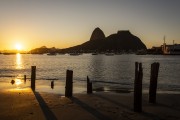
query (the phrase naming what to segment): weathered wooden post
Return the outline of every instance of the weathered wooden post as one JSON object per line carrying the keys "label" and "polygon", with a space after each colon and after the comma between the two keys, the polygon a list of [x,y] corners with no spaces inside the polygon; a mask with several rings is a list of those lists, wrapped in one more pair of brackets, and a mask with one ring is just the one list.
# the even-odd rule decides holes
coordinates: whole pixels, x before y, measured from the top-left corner
{"label": "weathered wooden post", "polygon": [[87,93],[90,94],[92,93],[92,82],[90,82],[88,75],[87,78]]}
{"label": "weathered wooden post", "polygon": [[54,89],[54,81],[51,81],[51,88]]}
{"label": "weathered wooden post", "polygon": [[135,74],[134,89],[134,111],[137,112],[141,112],[142,110],[142,82],[143,74],[142,63],[135,62]]}
{"label": "weathered wooden post", "polygon": [[31,88],[34,92],[35,90],[35,86],[36,72],[36,66],[31,66]]}
{"label": "weathered wooden post", "polygon": [[26,75],[24,75],[24,83],[26,83]]}
{"label": "weathered wooden post", "polygon": [[66,73],[66,81],[65,92],[65,96],[68,97],[72,97],[73,83],[73,71],[71,70],[67,70]]}
{"label": "weathered wooden post", "polygon": [[152,63],[151,66],[151,72],[150,81],[149,96],[149,102],[152,103],[156,103],[156,97],[157,85],[157,81],[159,69],[160,64],[158,63]]}

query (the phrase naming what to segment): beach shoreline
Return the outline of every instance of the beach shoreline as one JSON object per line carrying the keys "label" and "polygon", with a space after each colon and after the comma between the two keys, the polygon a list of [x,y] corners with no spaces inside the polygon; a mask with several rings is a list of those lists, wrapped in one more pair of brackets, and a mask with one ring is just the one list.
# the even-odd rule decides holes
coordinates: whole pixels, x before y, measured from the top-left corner
{"label": "beach shoreline", "polygon": [[0,91],[0,119],[3,120],[36,120],[45,119],[45,118],[39,105],[31,89],[29,88],[25,88],[23,89],[5,89]]}
{"label": "beach shoreline", "polygon": [[[6,120],[11,119],[26,119],[24,120],[32,119],[36,120],[41,119],[41,120],[51,118],[57,120],[63,119],[64,120],[70,120],[75,119],[82,120],[86,119],[87,120],[117,120],[121,119],[126,120],[130,119],[134,120],[153,119],[162,119],[173,120],[180,119],[180,94],[176,94],[158,93],[157,96],[157,103],[155,104],[148,103],[148,94],[143,93],[142,112],[138,113],[133,111],[133,93],[126,93],[104,92],[94,92],[93,94],[79,93],[75,93],[72,98],[67,98],[63,95],[59,94],[55,94],[44,92],[34,92],[29,88],[24,89],[2,90],[0,93],[0,112],[0,119]],[[14,109],[11,107],[14,106]]]}

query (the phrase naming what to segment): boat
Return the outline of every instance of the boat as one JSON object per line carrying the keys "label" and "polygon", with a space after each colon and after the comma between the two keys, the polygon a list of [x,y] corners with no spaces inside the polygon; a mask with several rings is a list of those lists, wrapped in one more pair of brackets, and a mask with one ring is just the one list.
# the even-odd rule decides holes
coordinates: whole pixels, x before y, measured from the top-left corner
{"label": "boat", "polygon": [[116,55],[122,55],[122,53],[120,52],[116,53],[114,54]]}
{"label": "boat", "polygon": [[58,55],[65,55],[65,53],[58,53]]}
{"label": "boat", "polygon": [[105,53],[105,55],[109,56],[113,56],[115,54],[113,53]]}
{"label": "boat", "polygon": [[98,53],[92,53],[92,55],[98,55]]}
{"label": "boat", "polygon": [[54,53],[47,53],[47,55],[52,56],[56,56],[58,54]]}
{"label": "boat", "polygon": [[82,54],[80,53],[69,53],[69,55],[73,56],[77,56]]}
{"label": "boat", "polygon": [[138,50],[136,53],[136,55],[146,55],[147,53],[147,51],[142,49],[143,50]]}

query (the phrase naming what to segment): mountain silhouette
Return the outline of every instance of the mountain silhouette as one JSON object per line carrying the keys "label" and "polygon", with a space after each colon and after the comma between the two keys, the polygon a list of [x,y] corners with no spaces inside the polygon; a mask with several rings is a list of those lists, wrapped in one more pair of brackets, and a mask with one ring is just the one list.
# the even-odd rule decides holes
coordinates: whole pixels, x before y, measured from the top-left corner
{"label": "mountain silhouette", "polygon": [[91,36],[90,41],[94,40],[98,40],[105,39],[105,37],[104,33],[100,28],[96,28],[93,32]]}
{"label": "mountain silhouette", "polygon": [[147,49],[145,45],[138,37],[131,34],[129,30],[123,31],[118,31],[117,33],[109,35],[110,36],[106,37],[105,36],[103,32],[100,28],[96,28],[93,32],[90,38],[90,40],[84,43],[83,44],[68,48],[64,49],[61,50],[64,52],[81,52],[79,51],[91,52],[98,51],[96,52],[109,51],[132,51],[136,52],[137,50],[146,49]]}
{"label": "mountain silhouette", "polygon": [[129,30],[119,31],[117,33],[109,35],[108,37],[105,37],[104,33],[100,28],[96,28],[92,33],[90,40],[80,45],[75,46],[63,49],[59,49],[52,47],[53,48],[48,48],[45,46],[44,46],[32,50],[28,52],[34,54],[51,53],[62,53],[79,52],[105,52],[110,51],[108,52],[114,51],[112,52],[130,51],[135,52],[139,50],[143,50],[147,49],[144,43],[137,37],[132,34],[131,34]]}

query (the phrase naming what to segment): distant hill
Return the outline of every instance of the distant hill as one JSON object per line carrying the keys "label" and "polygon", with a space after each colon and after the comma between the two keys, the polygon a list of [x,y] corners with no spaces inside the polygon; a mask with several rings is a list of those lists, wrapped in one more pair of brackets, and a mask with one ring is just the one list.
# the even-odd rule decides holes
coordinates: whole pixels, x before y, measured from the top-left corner
{"label": "distant hill", "polygon": [[104,33],[100,28],[96,28],[92,33],[90,40],[80,45],[75,46],[64,49],[50,48],[45,47],[47,46],[42,46],[42,47],[31,50],[29,53],[35,54],[50,53],[61,53],[78,52],[99,52],[114,51],[114,52],[129,51],[135,52],[138,50],[147,49],[144,43],[137,37],[130,33],[130,31],[118,31],[117,33],[109,35],[108,37],[105,37]]}
{"label": "distant hill", "polygon": [[96,28],[93,32],[90,38],[90,40],[84,43],[83,44],[68,48],[64,49],[62,49],[63,52],[84,51],[88,52],[87,51],[91,52],[92,51],[123,51],[132,51],[136,52],[137,50],[146,49],[147,49],[144,43],[137,37],[130,33],[130,31],[119,31],[115,34],[109,35],[111,36],[105,37],[105,36],[103,32],[100,28]]}
{"label": "distant hill", "polygon": [[43,47],[33,49],[30,51],[29,52],[29,53],[34,54],[38,54],[51,53],[56,53],[60,52],[60,49],[54,48],[56,47],[48,48],[45,46],[41,46]]}

